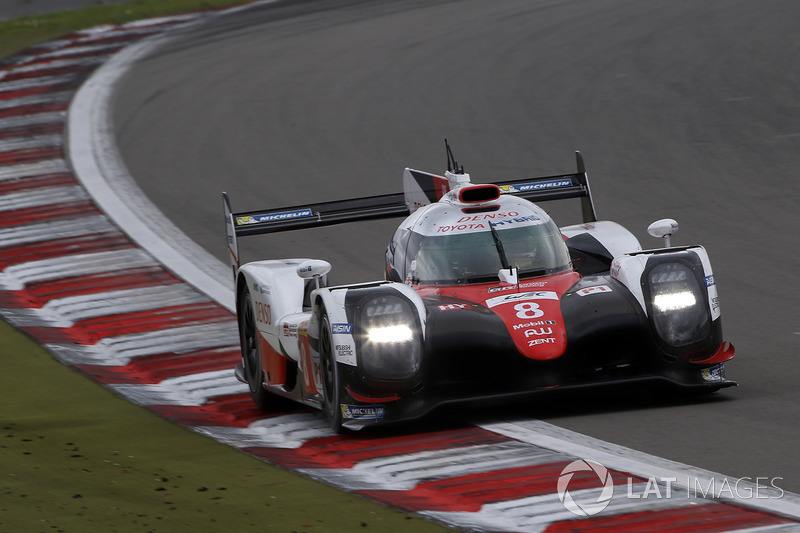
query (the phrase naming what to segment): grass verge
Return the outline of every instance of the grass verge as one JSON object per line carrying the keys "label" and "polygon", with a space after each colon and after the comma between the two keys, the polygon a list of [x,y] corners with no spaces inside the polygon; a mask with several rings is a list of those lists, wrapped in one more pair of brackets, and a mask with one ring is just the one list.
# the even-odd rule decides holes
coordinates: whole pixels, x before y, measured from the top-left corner
{"label": "grass verge", "polygon": [[0,391],[0,496],[0,532],[168,532],[173,533],[207,531],[258,532],[272,531],[291,532],[339,531],[428,532],[446,529],[269,465],[232,448],[178,426],[120,398],[70,368],[55,361],[52,356],[4,321],[0,321]]}
{"label": "grass verge", "polygon": [[120,24],[141,19],[240,4],[246,2],[234,0],[141,0],[123,4],[99,6],[94,6],[83,9],[71,10],[50,14],[0,21],[0,58],[8,57],[30,46],[63,36],[74,31],[103,24]]}

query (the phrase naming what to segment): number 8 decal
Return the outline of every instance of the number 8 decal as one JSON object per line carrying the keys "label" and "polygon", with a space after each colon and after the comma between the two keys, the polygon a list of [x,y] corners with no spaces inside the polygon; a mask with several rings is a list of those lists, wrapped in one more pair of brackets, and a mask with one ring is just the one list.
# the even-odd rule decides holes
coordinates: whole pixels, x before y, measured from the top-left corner
{"label": "number 8 decal", "polygon": [[538,318],[544,315],[544,313],[539,307],[538,303],[528,302],[520,303],[514,306],[514,308],[517,312],[516,317],[523,319],[533,319]]}

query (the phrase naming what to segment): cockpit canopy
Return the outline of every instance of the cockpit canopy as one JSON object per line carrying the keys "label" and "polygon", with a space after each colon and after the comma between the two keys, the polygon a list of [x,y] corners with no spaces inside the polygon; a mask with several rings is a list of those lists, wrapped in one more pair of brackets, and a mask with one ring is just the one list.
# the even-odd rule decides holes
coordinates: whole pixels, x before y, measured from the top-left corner
{"label": "cockpit canopy", "polygon": [[517,267],[520,278],[544,275],[570,269],[570,257],[559,228],[545,212],[530,202],[510,196],[502,196],[491,207],[473,209],[441,202],[421,208],[404,222],[395,234],[387,251],[387,274],[390,279],[425,285],[450,285],[499,281],[498,273],[504,267],[503,256],[507,266]]}

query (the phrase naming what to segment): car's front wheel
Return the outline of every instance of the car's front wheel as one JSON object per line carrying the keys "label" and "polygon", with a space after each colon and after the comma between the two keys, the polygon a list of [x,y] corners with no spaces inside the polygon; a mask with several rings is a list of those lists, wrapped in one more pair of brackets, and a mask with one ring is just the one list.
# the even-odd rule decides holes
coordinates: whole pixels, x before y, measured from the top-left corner
{"label": "car's front wheel", "polygon": [[245,289],[244,295],[240,300],[239,315],[239,321],[241,345],[243,360],[244,373],[252,397],[257,407],[262,410],[268,410],[271,404],[272,396],[263,386],[264,377],[259,346],[254,307],[249,290]]}
{"label": "car's front wheel", "polygon": [[323,391],[323,411],[330,426],[335,432],[341,432],[342,426],[342,413],[340,404],[339,379],[337,365],[333,351],[330,320],[323,308],[320,329],[319,346]]}

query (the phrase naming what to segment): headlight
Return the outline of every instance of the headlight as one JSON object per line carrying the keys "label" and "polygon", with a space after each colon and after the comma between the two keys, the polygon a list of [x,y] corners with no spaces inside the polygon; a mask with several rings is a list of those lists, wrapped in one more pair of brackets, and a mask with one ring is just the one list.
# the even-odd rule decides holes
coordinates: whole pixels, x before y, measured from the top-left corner
{"label": "headlight", "polygon": [[409,303],[397,296],[387,295],[370,298],[361,306],[360,317],[360,324],[363,335],[361,347],[361,361],[365,372],[372,377],[379,379],[406,379],[412,377],[420,368],[422,351],[415,314]]}
{"label": "headlight", "polygon": [[411,341],[413,337],[412,329],[408,325],[402,324],[393,326],[377,327],[371,328],[368,333],[368,341],[375,343],[398,343]]}
{"label": "headlight", "polygon": [[696,276],[688,265],[680,262],[663,262],[656,265],[645,274],[651,300],[652,320],[657,334],[666,343],[675,347],[683,347],[705,339],[710,334],[710,323],[708,310],[704,300],[702,290]]}

